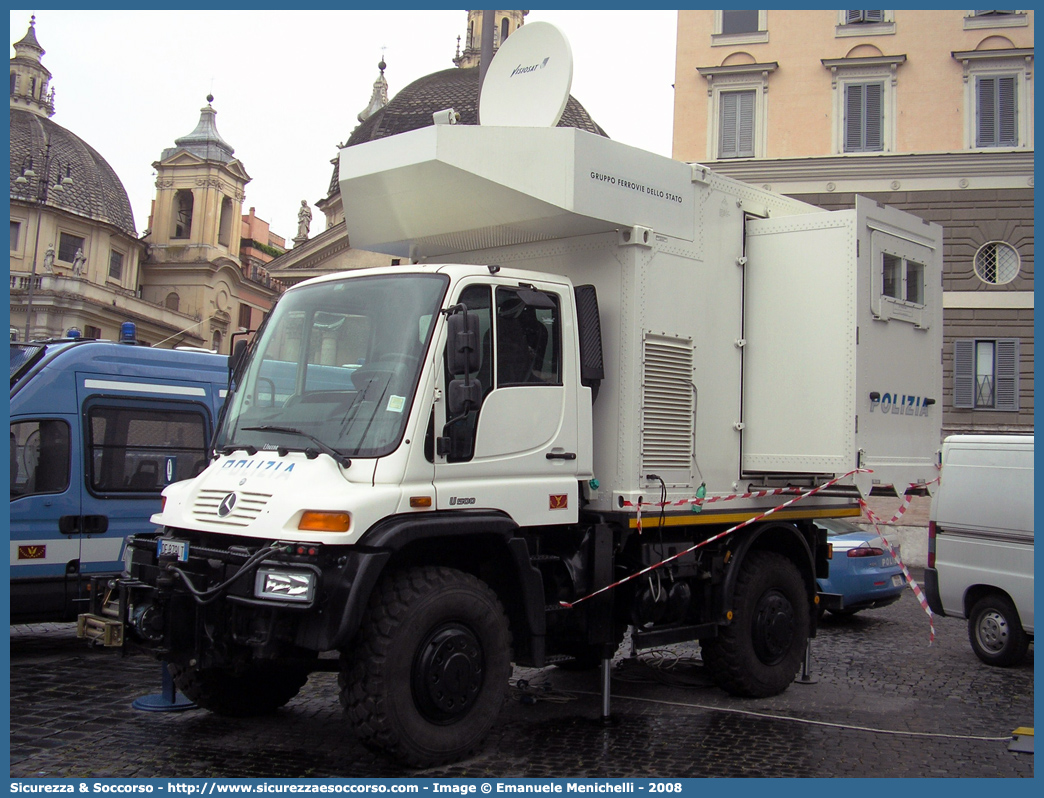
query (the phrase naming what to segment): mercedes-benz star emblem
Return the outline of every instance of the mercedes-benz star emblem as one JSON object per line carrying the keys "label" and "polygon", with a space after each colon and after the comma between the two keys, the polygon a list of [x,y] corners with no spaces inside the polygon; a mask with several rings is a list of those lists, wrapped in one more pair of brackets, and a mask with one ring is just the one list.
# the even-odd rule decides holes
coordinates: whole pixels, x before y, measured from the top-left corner
{"label": "mercedes-benz star emblem", "polygon": [[221,501],[217,511],[219,517],[225,517],[231,513],[236,503],[237,498],[235,492],[226,494]]}

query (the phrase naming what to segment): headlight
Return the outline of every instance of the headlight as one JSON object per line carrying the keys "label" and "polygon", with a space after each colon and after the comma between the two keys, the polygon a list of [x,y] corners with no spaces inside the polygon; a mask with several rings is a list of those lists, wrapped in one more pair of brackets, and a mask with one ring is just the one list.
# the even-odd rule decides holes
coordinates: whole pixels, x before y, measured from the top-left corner
{"label": "headlight", "polygon": [[259,598],[268,598],[307,603],[312,601],[315,592],[316,574],[310,571],[292,570],[279,570],[271,568],[263,568],[258,570],[255,579],[255,596]]}

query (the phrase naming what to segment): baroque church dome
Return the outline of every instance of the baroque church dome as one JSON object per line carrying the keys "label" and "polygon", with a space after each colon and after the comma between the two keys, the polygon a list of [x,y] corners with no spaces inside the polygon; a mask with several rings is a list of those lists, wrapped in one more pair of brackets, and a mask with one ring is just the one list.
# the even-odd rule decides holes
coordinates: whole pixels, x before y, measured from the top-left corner
{"label": "baroque church dome", "polygon": [[[137,238],[130,202],[124,186],[106,160],[93,148],[72,132],[50,120],[54,113],[54,90],[49,88],[51,74],[41,62],[44,51],[35,35],[35,14],[25,36],[14,44],[16,55],[11,60],[10,103],[10,195],[13,202],[26,197],[27,190],[34,190],[39,183],[16,182],[32,164],[38,172],[44,167],[45,154],[49,153],[51,165],[59,163],[63,175],[68,174],[72,179],[71,185],[62,185],[60,191],[53,188],[46,193],[47,204],[99,222],[111,224],[132,238]],[[53,173],[40,179],[54,179]]]}
{"label": "baroque church dome", "polygon": [[[382,108],[373,113],[354,130],[344,146],[350,146],[433,125],[432,113],[451,108],[461,115],[458,124],[478,125],[479,66],[466,68],[451,68],[430,74],[413,82],[399,92]],[[608,136],[575,98],[570,95],[558,126],[577,128],[601,136]],[[328,196],[339,194],[339,160],[335,158]]]}
{"label": "baroque church dome", "polygon": [[12,107],[10,111],[10,160],[9,164],[11,197],[15,200],[24,190],[15,180],[20,176],[23,163],[27,164],[30,155],[39,169],[39,156],[50,142],[52,158],[57,158],[64,174],[67,165],[74,182],[59,192],[52,190],[47,194],[47,204],[93,220],[110,224],[133,238],[137,237],[130,201],[122,183],[106,160],[93,148],[72,132],[36,113]]}

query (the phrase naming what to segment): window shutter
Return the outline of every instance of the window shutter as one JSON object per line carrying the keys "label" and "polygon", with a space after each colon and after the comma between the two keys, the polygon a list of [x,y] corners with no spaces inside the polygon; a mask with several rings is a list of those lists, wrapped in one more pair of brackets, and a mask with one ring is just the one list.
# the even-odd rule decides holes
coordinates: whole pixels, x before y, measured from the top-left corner
{"label": "window shutter", "polygon": [[846,152],[862,150],[862,136],[863,84],[847,84],[846,88],[845,105],[845,143],[844,148]]}
{"label": "window shutter", "polygon": [[977,84],[977,147],[995,146],[996,141],[995,98],[995,78],[979,77]]}
{"label": "window shutter", "polygon": [[720,141],[719,154],[722,158],[736,157],[737,146],[736,137],[737,99],[736,93],[722,93],[721,99]]}
{"label": "window shutter", "polygon": [[953,408],[974,408],[975,370],[975,346],[973,340],[963,339],[954,341],[953,399]]}
{"label": "window shutter", "polygon": [[884,21],[884,10],[845,10],[845,24],[870,23],[878,23]]}
{"label": "window shutter", "polygon": [[1017,146],[1016,81],[1014,76],[997,78],[997,110],[998,146]]}
{"label": "window shutter", "polygon": [[865,85],[865,130],[864,151],[879,151],[883,149],[882,132],[882,99],[883,85],[878,83],[873,83]]}
{"label": "window shutter", "polygon": [[999,410],[1014,411],[1018,409],[1018,339],[997,339],[996,344],[995,385],[995,409]]}
{"label": "window shutter", "polygon": [[739,94],[738,116],[737,153],[738,157],[753,157],[754,153],[754,91],[747,91]]}
{"label": "window shutter", "polygon": [[754,157],[754,91],[742,91],[721,93],[721,106],[719,158]]}

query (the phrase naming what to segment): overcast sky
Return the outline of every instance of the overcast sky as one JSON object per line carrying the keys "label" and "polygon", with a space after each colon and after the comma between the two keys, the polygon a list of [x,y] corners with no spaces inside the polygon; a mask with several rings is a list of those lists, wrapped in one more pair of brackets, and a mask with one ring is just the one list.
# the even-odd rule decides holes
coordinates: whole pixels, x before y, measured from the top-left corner
{"label": "overcast sky", "polygon": [[[467,11],[107,11],[10,11],[11,44],[23,37],[35,12],[36,32],[55,91],[56,121],[95,148],[112,166],[128,191],[139,236],[147,228],[156,175],[151,165],[174,140],[193,131],[208,93],[213,93],[217,127],[253,179],[246,187],[245,214],[250,207],[287,241],[296,234],[297,211],[303,198],[312,204],[326,196],[337,144],[347,139],[370,98],[383,53],[390,97],[416,79],[451,66],[459,35],[464,37]],[[671,147],[676,19],[675,11],[531,11],[525,21],[545,20],[558,26],[570,41],[574,60],[572,92],[611,138],[670,157]],[[326,219],[313,208],[312,236],[324,229]]]}

